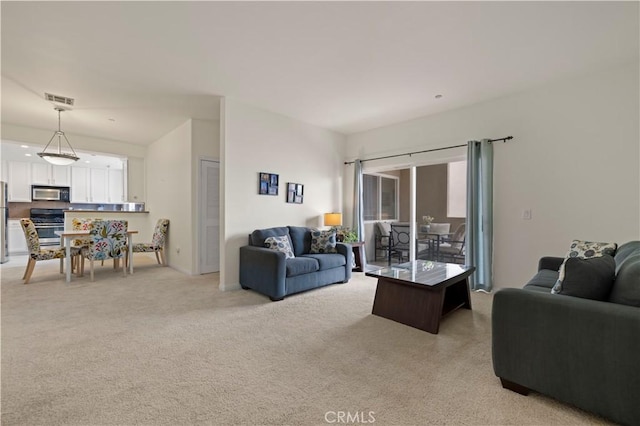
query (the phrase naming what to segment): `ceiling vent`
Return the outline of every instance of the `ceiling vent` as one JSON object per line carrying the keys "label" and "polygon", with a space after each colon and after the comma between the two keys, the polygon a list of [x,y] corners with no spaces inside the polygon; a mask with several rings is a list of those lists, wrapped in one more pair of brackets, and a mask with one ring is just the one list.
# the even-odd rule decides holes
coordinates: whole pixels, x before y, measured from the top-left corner
{"label": "ceiling vent", "polygon": [[73,106],[75,101],[73,98],[70,98],[62,96],[52,94],[48,93],[45,93],[45,98],[49,101],[58,103],[70,106]]}

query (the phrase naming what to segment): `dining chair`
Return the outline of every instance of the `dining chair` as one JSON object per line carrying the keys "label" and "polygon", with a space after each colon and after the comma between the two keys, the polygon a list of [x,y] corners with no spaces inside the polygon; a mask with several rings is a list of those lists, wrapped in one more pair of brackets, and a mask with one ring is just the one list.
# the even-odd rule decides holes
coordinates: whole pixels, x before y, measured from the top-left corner
{"label": "dining chair", "polygon": [[[66,256],[66,250],[63,248],[41,248],[40,244],[40,240],[35,226],[31,220],[27,218],[22,218],[20,221],[26,240],[29,251],[29,259],[23,276],[24,284],[28,284],[32,275],[36,262],[44,260],[60,259],[60,273],[63,273],[63,260]],[[77,247],[71,247],[71,257],[76,258],[80,253],[81,249]],[[75,263],[77,264],[77,259]]]}
{"label": "dining chair", "polygon": [[[94,281],[94,261],[99,260],[114,259],[114,269],[119,264],[119,260],[126,257],[128,253],[127,238],[128,221],[124,220],[99,220],[92,222],[89,228],[89,243],[88,250],[82,253],[81,275],[84,273],[84,258],[90,260],[90,271],[91,281]],[[126,276],[126,261],[122,261],[123,276]]]}
{"label": "dining chair", "polygon": [[169,219],[159,219],[156,223],[151,243],[137,243],[132,245],[132,253],[151,252],[155,252],[156,258],[158,263],[166,267],[166,261],[164,253],[164,247],[168,230],[169,223]]}
{"label": "dining chair", "polygon": [[[104,220],[101,218],[72,218],[72,230],[77,231],[89,230],[91,226],[92,222],[97,221]],[[85,246],[88,247],[88,241],[85,239],[76,239],[71,243],[75,247],[81,247]]]}

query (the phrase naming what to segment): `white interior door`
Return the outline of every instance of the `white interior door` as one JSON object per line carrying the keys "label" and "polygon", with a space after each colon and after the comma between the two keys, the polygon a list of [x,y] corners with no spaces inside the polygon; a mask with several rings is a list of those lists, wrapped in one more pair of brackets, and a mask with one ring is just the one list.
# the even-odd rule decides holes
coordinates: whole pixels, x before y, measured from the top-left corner
{"label": "white interior door", "polygon": [[200,233],[200,274],[215,272],[220,271],[219,236],[219,220],[220,200],[219,191],[220,173],[219,162],[207,160],[201,160],[200,173],[201,189],[200,200],[201,198]]}

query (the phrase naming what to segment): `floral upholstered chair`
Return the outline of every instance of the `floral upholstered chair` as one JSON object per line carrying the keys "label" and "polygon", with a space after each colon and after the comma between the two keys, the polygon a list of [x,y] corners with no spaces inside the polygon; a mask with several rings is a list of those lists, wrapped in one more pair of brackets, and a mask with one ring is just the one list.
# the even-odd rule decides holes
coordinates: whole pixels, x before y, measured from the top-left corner
{"label": "floral upholstered chair", "polygon": [[[63,273],[63,260],[66,256],[66,251],[62,248],[41,249],[40,244],[40,240],[35,226],[31,220],[27,218],[22,218],[20,221],[26,240],[29,251],[29,257],[25,272],[23,276],[24,284],[28,284],[37,261],[56,259],[60,259],[60,272]],[[71,247],[71,256],[75,257],[79,255],[81,249]]]}
{"label": "floral upholstered chair", "polygon": [[[127,239],[127,234],[128,222],[125,220],[99,220],[92,221],[88,231],[90,236],[88,250],[83,251],[82,264],[81,269],[84,270],[84,258],[90,259],[90,267],[91,281],[94,281],[94,260],[115,259],[114,267],[117,267],[119,259],[126,258],[128,252]],[[126,262],[123,260],[122,265],[123,275],[126,276]]]}
{"label": "floral upholstered chair", "polygon": [[153,236],[151,243],[141,243],[133,244],[133,253],[140,252],[155,252],[157,261],[160,265],[166,266],[166,260],[164,254],[164,247],[169,224],[169,219],[159,219],[156,224]]}
{"label": "floral upholstered chair", "polygon": [[[90,229],[94,221],[98,221],[103,220],[100,218],[72,218],[72,229],[75,231],[85,231]],[[75,247],[84,247],[82,246],[88,247],[88,239],[76,239],[71,243]]]}

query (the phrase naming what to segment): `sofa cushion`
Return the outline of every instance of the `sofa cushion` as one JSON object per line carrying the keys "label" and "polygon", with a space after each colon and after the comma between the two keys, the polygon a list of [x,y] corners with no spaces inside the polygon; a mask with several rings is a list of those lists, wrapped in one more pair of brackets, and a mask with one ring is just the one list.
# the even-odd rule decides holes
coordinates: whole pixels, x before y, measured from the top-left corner
{"label": "sofa cushion", "polygon": [[558,278],[558,271],[556,271],[545,269],[541,269],[524,287],[527,289],[531,289],[533,286],[541,288],[546,289],[546,292],[550,292],[556,282]]}
{"label": "sofa cushion", "polygon": [[309,253],[311,249],[311,231],[308,227],[303,227],[289,226],[289,234],[292,241],[294,254],[295,256],[299,256],[303,254]]}
{"label": "sofa cushion", "polygon": [[558,279],[551,292],[555,294],[560,293],[562,289],[562,283],[565,273],[565,264],[567,259],[572,258],[583,258],[583,259],[607,255],[614,256],[617,247],[616,243],[595,242],[578,240],[573,240],[573,241],[562,265],[560,266]]}
{"label": "sofa cushion", "polygon": [[297,257],[293,258],[286,259],[286,277],[292,277],[304,274],[311,273],[315,272],[319,270],[319,264],[317,260],[312,258],[306,257]]}
{"label": "sofa cushion", "polygon": [[316,259],[319,265],[319,270],[325,270],[343,266],[347,263],[344,255],[338,254],[306,254],[301,257],[306,257]]}
{"label": "sofa cushion", "polygon": [[600,300],[607,300],[610,293],[615,277],[615,262],[612,256],[605,255],[603,256],[595,257],[584,259],[576,257],[567,259],[565,263],[565,276],[559,294],[589,299]]}
{"label": "sofa cushion", "polygon": [[311,242],[310,253],[314,254],[327,253],[336,253],[336,231],[324,231],[315,229],[311,231]]}
{"label": "sofa cushion", "polygon": [[265,246],[267,248],[285,253],[285,258],[291,258],[295,257],[290,243],[289,236],[283,235],[283,236],[271,237],[265,238]]}
{"label": "sofa cushion", "polygon": [[640,241],[630,241],[618,247],[614,258],[616,263],[616,274],[626,259],[632,255],[640,254]]}
{"label": "sofa cushion", "polygon": [[288,227],[276,227],[272,228],[262,229],[255,230],[251,233],[250,240],[252,246],[264,247],[265,240],[269,237],[289,235],[289,231]]}
{"label": "sofa cushion", "polygon": [[615,303],[633,306],[640,307],[640,250],[626,257],[620,265],[609,297],[609,301]]}

